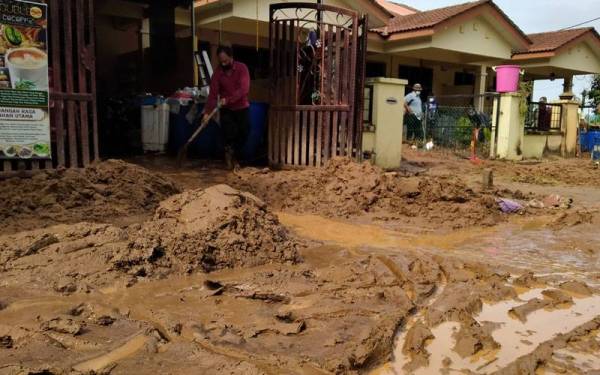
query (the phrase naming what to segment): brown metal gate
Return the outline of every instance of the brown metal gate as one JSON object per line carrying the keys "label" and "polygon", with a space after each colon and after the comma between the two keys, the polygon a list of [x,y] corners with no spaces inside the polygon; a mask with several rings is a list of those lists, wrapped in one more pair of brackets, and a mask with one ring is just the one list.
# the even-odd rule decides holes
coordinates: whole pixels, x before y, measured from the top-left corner
{"label": "brown metal gate", "polygon": [[48,33],[50,76],[51,85],[50,94],[50,119],[52,146],[52,160],[4,161],[0,164],[0,175],[29,174],[36,170],[63,167],[74,168],[87,166],[90,162],[99,158],[97,116],[96,107],[94,11],[94,0],[45,0],[49,8]]}
{"label": "brown metal gate", "polygon": [[270,36],[271,106],[269,114],[269,162],[275,166],[321,166],[333,156],[361,157],[362,113],[362,96],[364,81],[364,64],[366,48],[366,17],[359,20],[358,14],[353,11],[325,5],[310,3],[283,3],[270,5]]}

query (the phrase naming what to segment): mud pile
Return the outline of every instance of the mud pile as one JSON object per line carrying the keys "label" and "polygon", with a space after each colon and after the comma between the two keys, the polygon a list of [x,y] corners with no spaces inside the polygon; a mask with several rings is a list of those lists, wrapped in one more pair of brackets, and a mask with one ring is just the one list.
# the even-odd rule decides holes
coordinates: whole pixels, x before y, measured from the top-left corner
{"label": "mud pile", "polygon": [[259,199],[247,193],[243,193],[224,185],[218,185],[211,188],[186,192],[163,201],[152,219],[142,224],[135,224],[125,228],[102,224],[80,223],[73,225],[62,225],[0,237],[0,273],[5,284],[25,283],[67,294],[90,290],[120,282],[130,285],[140,279],[159,278],[174,274],[185,274],[197,271],[208,272],[225,268],[260,265],[273,262],[298,262],[297,243],[290,238],[287,231]]}
{"label": "mud pile", "polygon": [[238,191],[226,185],[217,185],[207,189],[187,191],[162,202],[157,210],[153,219],[143,224],[130,244],[128,252],[114,262],[116,266],[138,274],[144,275],[165,267],[177,269],[179,273],[186,273],[198,270],[209,272],[225,268],[262,265],[271,262],[299,262],[296,244],[289,236],[287,231],[261,200],[248,193]]}
{"label": "mud pile", "polygon": [[26,229],[44,227],[60,223],[73,223],[81,221],[101,222],[120,217],[152,213],[160,201],[180,191],[173,182],[162,176],[137,166],[119,160],[109,160],[94,164],[84,170],[64,169],[42,172],[28,179],[14,178],[0,182],[0,195],[4,201],[0,208],[0,231],[7,232],[13,229]]}
{"label": "mud pile", "polygon": [[395,173],[385,173],[379,168],[367,163],[360,164],[344,158],[334,158],[324,168],[299,171],[270,172],[266,171],[242,171],[239,179],[236,183],[241,189],[250,191],[263,199],[276,209],[338,217],[348,217],[372,212],[384,219],[419,219],[436,224],[451,223],[455,228],[467,225],[492,225],[503,218],[494,199],[498,192],[478,192],[469,187],[460,177],[451,176],[402,177]]}

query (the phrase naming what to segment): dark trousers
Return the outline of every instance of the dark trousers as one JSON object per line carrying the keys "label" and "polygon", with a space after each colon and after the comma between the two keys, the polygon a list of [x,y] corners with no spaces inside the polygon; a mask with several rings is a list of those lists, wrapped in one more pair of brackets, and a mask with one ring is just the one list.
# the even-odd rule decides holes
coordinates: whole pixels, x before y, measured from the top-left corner
{"label": "dark trousers", "polygon": [[407,132],[406,139],[409,140],[422,139],[423,137],[422,121],[415,115],[411,113],[406,113],[404,119],[406,126]]}
{"label": "dark trousers", "polygon": [[237,159],[243,159],[245,155],[243,155],[244,147],[248,136],[250,123],[249,118],[249,108],[239,110],[220,109],[220,121],[223,140],[227,152],[228,149],[233,151]]}

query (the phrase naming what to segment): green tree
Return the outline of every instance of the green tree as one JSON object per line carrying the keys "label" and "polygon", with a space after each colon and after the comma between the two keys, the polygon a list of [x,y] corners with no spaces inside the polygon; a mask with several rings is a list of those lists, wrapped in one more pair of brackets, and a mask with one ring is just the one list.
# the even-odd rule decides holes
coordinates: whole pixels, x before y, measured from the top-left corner
{"label": "green tree", "polygon": [[592,83],[591,87],[589,91],[587,91],[588,103],[593,106],[596,106],[600,104],[600,75],[595,75],[592,81]]}

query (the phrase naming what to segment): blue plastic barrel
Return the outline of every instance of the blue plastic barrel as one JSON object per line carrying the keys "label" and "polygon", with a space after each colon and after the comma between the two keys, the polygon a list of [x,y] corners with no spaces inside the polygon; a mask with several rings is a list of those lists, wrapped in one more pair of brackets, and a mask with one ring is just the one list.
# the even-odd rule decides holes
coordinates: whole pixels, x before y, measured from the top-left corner
{"label": "blue plastic barrel", "polygon": [[[248,136],[243,152],[245,159],[251,161],[255,160],[260,157],[261,150],[266,146],[266,134],[267,118],[269,105],[266,103],[256,102],[252,102],[249,109],[250,125]],[[222,159],[224,154],[224,148],[221,131],[218,124],[212,121],[191,146],[188,151],[188,156],[192,158],[215,159]],[[176,154],[180,148],[184,145],[191,136],[197,127],[204,104],[199,104],[197,112],[198,115],[193,126],[187,122],[186,116],[192,106],[181,106],[179,114],[171,114],[170,121],[170,126],[169,149],[171,153]]]}
{"label": "blue plastic barrel", "polygon": [[[193,158],[214,159],[221,158],[224,152],[219,126],[214,121],[209,124],[188,149],[188,157]],[[197,117],[193,126],[188,122],[186,117],[192,106],[181,106],[178,114],[171,114],[170,119],[170,128],[169,149],[171,153],[176,154],[181,147],[187,142],[197,128],[200,119],[200,115],[203,109],[203,104],[198,104]]]}
{"label": "blue plastic barrel", "polygon": [[244,155],[246,160],[252,161],[261,156],[259,152],[265,147],[267,118],[269,106],[267,103],[259,102],[251,102],[249,110],[250,123],[250,127],[247,140],[244,149]]}
{"label": "blue plastic barrel", "polygon": [[592,154],[592,158],[595,162],[596,161],[600,160],[600,132],[598,131],[592,131],[594,132],[589,132],[590,135],[589,140],[589,150]]}
{"label": "blue plastic barrel", "polygon": [[591,152],[595,145],[600,145],[600,131],[593,130],[584,133],[580,133],[580,140],[581,148],[583,152]]}

